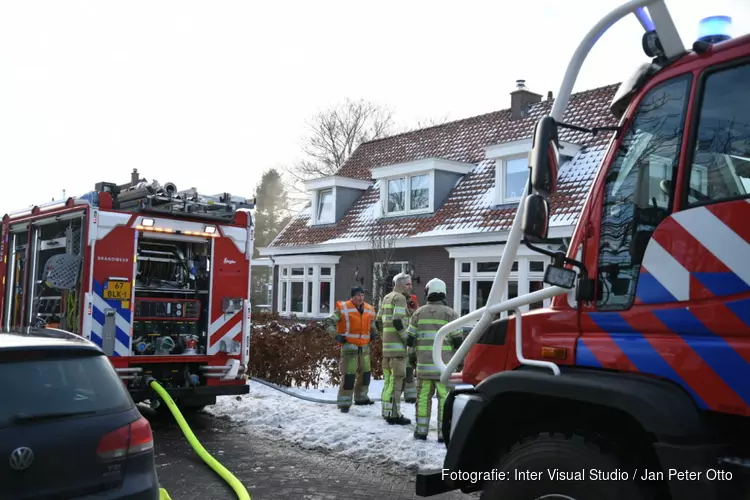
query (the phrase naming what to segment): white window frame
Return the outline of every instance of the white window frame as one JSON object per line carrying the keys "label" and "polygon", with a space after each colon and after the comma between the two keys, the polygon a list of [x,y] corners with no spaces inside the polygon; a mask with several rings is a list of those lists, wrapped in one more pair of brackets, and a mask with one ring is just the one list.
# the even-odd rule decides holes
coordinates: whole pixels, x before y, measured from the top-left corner
{"label": "white window frame", "polygon": [[[372,285],[372,289],[374,293],[376,290],[375,278],[379,273],[379,268],[383,268],[382,267],[384,263],[378,262],[373,264]],[[395,261],[386,263],[390,266],[394,266],[401,265],[401,273],[408,273],[409,269],[409,261]],[[373,301],[379,302],[382,297],[375,297],[373,293]]]}
{"label": "white window frame", "polygon": [[[322,224],[331,224],[335,223],[336,215],[336,204],[337,190],[335,185],[317,190],[313,191],[311,199],[311,220],[313,225]],[[318,218],[319,207],[321,199],[321,194],[327,191],[332,191],[332,205],[333,211],[330,219],[326,219],[322,220]]]}
{"label": "white window frame", "polygon": [[[469,312],[476,311],[477,289],[478,282],[493,281],[497,272],[477,272],[478,263],[487,262],[500,262],[500,256],[493,257],[478,257],[455,259],[455,265],[454,274],[455,278],[454,289],[454,309],[461,314],[462,308],[462,282],[466,281],[470,283]],[[532,257],[522,256],[517,256],[518,271],[510,271],[508,281],[518,282],[518,296],[529,294],[530,282],[535,281],[543,281],[544,272],[530,271],[531,262],[543,262],[545,266],[551,261],[548,257],[541,255]],[[470,271],[466,273],[461,271],[463,263],[470,263]],[[552,299],[546,299],[542,302],[544,307],[549,307]],[[524,312],[529,311],[529,305],[524,305],[519,309]],[[507,317],[507,312],[502,312],[500,318]],[[508,291],[506,287],[504,300]],[[544,283],[544,288],[550,286]]]}
{"label": "white window frame", "polygon": [[[454,310],[460,314],[462,310],[461,282],[466,281],[470,282],[469,307],[469,312],[476,311],[477,289],[477,282],[484,281],[493,281],[497,272],[477,272],[477,264],[481,262],[499,262],[503,253],[505,244],[493,245],[458,246],[446,248],[450,258],[454,260]],[[518,285],[518,296],[529,294],[530,282],[535,281],[543,281],[544,273],[547,264],[552,261],[549,257],[521,246],[516,257],[518,264],[518,271],[510,271],[508,281],[516,281]],[[533,261],[545,263],[541,271],[531,271],[530,266]],[[462,272],[462,266],[465,262],[470,265],[470,272]],[[542,300],[543,307],[551,307],[551,299]],[[519,308],[524,312],[529,310],[529,304]],[[557,249],[547,245],[541,245],[547,250],[555,250]],[[508,313],[502,313],[500,317],[506,317]],[[551,286],[544,283],[543,288]],[[507,295],[507,288],[504,293]]]}
{"label": "white window frame", "polygon": [[[311,255],[307,256],[299,256],[277,257],[275,259],[278,269],[277,311],[281,317],[319,318],[327,317],[335,306],[335,289],[336,269],[340,256],[322,255]],[[284,301],[284,294],[289,300],[291,297],[292,283],[303,283],[302,312],[292,312],[291,307],[291,300]],[[326,282],[330,283],[329,302],[329,312],[320,312],[320,284]],[[310,300],[308,283],[312,283],[312,299],[311,310],[306,310]],[[303,268],[303,275],[292,275],[292,268]],[[330,268],[330,275],[321,275],[321,268]]]}
{"label": "white window frame", "polygon": [[518,154],[495,159],[496,169],[495,199],[497,200],[497,204],[502,204],[514,202],[518,202],[521,198],[523,194],[516,196],[505,196],[507,175],[507,162],[513,160],[522,159],[526,158],[527,170],[528,168],[528,153],[526,154]]}
{"label": "white window frame", "polygon": [[[485,158],[495,160],[495,184],[493,196],[493,205],[499,205],[518,202],[522,196],[512,197],[506,197],[505,194],[506,165],[507,161],[525,157],[528,158],[532,148],[532,139],[529,138],[485,147]],[[562,156],[573,158],[581,149],[581,146],[571,143],[560,141],[560,168],[565,160]]]}
{"label": "white window frame", "polygon": [[[380,179],[380,197],[383,216],[388,217],[411,215],[430,213],[434,212],[435,184],[435,170],[420,171],[412,172]],[[428,186],[429,190],[428,197],[428,206],[425,208],[412,210],[410,207],[411,203],[411,184],[412,178],[421,176],[428,175]],[[390,181],[398,180],[405,179],[406,189],[404,204],[404,210],[396,211],[388,211],[388,205],[389,185]]]}
{"label": "white window frame", "polygon": [[[338,205],[337,201],[338,187],[351,189],[364,192],[372,186],[372,181],[355,179],[337,176],[328,176],[324,177],[302,181],[305,191],[310,193],[310,216],[309,225],[324,224],[334,224],[336,221]],[[317,220],[318,207],[319,203],[319,193],[325,190],[333,189],[333,201],[334,211],[332,220]]]}

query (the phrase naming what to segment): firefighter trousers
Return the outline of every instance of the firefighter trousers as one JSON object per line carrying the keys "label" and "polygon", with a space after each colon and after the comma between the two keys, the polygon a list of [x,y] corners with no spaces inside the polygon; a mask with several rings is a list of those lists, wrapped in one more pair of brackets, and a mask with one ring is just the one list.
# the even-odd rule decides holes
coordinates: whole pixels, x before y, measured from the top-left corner
{"label": "firefighter trousers", "polygon": [[452,385],[443,384],[436,380],[417,378],[417,385],[416,422],[416,429],[414,433],[417,436],[427,436],[429,433],[429,425],[431,416],[432,402],[433,396],[437,393],[438,404],[437,427],[437,436],[439,440],[443,439],[442,429],[443,413],[446,398],[449,392],[453,389]]}
{"label": "firefighter trousers", "polygon": [[382,418],[397,418],[403,416],[400,410],[401,394],[403,390],[406,374],[407,358],[405,357],[384,357],[382,361],[383,368],[384,382],[383,391],[381,395]]}
{"label": "firefighter trousers", "polygon": [[341,353],[339,364],[341,379],[338,392],[337,403],[337,408],[351,408],[353,398],[357,402],[364,402],[369,401],[368,391],[371,379],[371,369],[370,348],[369,344],[364,346],[357,346],[353,344],[344,343],[341,348]]}
{"label": "firefighter trousers", "polygon": [[417,396],[417,391],[415,377],[415,367],[409,363],[408,363],[406,368],[406,372],[403,391],[404,397],[405,402],[410,403],[415,403]]}

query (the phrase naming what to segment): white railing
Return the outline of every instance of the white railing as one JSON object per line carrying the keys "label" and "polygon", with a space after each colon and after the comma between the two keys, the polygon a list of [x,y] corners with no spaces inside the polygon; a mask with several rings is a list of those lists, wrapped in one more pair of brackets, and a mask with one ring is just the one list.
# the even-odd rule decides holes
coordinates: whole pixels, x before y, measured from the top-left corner
{"label": "white railing", "polygon": [[[525,201],[529,188],[529,179],[519,203],[487,302],[488,306],[476,310],[440,328],[433,346],[433,362],[440,370],[442,383],[461,380],[463,374],[454,372],[471,348],[485,332],[494,314],[510,310],[515,310],[516,354],[520,364],[549,367],[556,376],[561,372],[555,363],[531,360],[523,357],[522,348],[521,307],[538,301],[569,293],[568,289],[554,286],[500,302],[507,287],[509,272],[523,238],[521,227]],[[664,0],[633,0],[616,8],[604,17],[586,34],[571,58],[550,114],[558,122],[562,121],[575,83],[583,63],[594,45],[611,26],[627,15],[634,14],[645,31],[655,29],[666,57],[671,58],[685,51],[684,47]],[[442,360],[442,346],[446,334],[468,325],[477,318],[481,318],[477,323],[447,365]]]}

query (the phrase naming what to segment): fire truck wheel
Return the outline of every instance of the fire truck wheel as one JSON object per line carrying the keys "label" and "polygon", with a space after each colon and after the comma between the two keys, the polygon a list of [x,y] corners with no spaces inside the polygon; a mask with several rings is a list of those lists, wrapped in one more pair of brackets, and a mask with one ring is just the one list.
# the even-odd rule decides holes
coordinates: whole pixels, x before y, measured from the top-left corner
{"label": "fire truck wheel", "polygon": [[495,466],[496,475],[505,479],[488,482],[481,496],[482,500],[595,500],[607,499],[616,500],[652,500],[652,496],[640,483],[633,481],[634,467],[626,467],[615,454],[605,453],[596,445],[576,434],[571,436],[555,433],[547,433],[523,439],[512,447]]}

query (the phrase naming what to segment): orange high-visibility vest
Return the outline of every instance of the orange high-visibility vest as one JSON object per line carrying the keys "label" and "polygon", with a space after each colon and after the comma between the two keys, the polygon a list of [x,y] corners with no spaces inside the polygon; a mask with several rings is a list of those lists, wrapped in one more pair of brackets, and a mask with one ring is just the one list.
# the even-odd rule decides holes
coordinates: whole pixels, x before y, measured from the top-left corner
{"label": "orange high-visibility vest", "polygon": [[417,310],[419,307],[419,303],[416,295],[412,294],[411,295],[410,300],[411,301],[407,302],[407,306],[412,312]]}
{"label": "orange high-visibility vest", "polygon": [[376,316],[374,309],[369,303],[363,303],[363,313],[360,313],[355,304],[350,300],[345,302],[341,301],[336,303],[336,307],[340,312],[340,318],[337,324],[337,332],[343,335],[349,343],[359,346],[363,346],[368,344],[370,340],[370,327]]}

